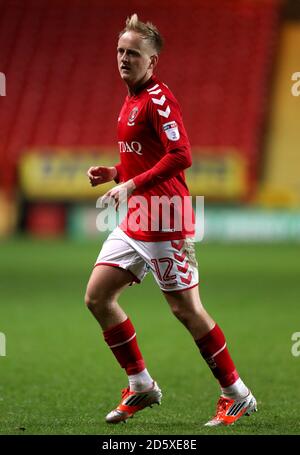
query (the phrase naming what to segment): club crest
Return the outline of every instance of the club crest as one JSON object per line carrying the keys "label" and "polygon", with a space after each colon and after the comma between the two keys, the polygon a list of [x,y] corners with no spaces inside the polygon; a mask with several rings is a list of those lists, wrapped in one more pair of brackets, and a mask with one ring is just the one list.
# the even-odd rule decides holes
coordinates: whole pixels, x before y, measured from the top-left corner
{"label": "club crest", "polygon": [[135,124],[134,121],[136,119],[138,112],[138,107],[134,107],[131,111],[128,118],[128,126],[133,126]]}

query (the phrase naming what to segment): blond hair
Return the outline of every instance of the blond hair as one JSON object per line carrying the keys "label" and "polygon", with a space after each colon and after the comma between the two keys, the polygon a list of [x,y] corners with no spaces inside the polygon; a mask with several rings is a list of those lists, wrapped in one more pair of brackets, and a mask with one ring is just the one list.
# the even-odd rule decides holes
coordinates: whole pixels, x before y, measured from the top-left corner
{"label": "blond hair", "polygon": [[136,13],[127,18],[125,28],[120,32],[119,37],[120,37],[125,33],[129,31],[133,31],[140,34],[142,38],[148,41],[152,46],[158,54],[159,54],[163,46],[163,39],[157,28],[150,22],[145,23],[140,21]]}

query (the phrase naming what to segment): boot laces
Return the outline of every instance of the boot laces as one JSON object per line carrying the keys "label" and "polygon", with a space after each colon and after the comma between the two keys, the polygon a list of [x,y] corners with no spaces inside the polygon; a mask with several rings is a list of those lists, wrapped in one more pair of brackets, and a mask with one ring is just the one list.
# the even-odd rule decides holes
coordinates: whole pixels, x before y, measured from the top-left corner
{"label": "boot laces", "polygon": [[127,388],[122,389],[121,396],[122,394],[122,399],[123,399],[128,395],[130,390],[128,386]]}
{"label": "boot laces", "polygon": [[227,404],[229,400],[228,399],[224,397],[220,397],[217,404],[217,410],[215,418],[217,419],[222,416],[224,412],[226,409]]}

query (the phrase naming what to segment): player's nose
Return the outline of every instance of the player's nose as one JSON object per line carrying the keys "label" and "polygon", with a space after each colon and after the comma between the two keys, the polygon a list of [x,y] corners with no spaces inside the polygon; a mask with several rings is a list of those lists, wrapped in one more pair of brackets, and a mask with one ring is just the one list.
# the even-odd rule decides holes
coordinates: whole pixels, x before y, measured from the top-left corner
{"label": "player's nose", "polygon": [[127,51],[125,51],[122,56],[121,59],[122,64],[124,61],[124,63],[128,62],[128,54],[125,52]]}

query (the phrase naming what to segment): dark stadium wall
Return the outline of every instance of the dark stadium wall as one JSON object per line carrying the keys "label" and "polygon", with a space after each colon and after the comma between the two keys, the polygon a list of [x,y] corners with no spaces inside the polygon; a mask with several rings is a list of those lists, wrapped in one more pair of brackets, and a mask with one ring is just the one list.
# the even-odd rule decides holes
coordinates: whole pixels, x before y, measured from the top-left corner
{"label": "dark stadium wall", "polygon": [[290,21],[300,21],[300,4],[299,0],[287,0],[285,1],[284,10],[284,16],[285,20]]}

